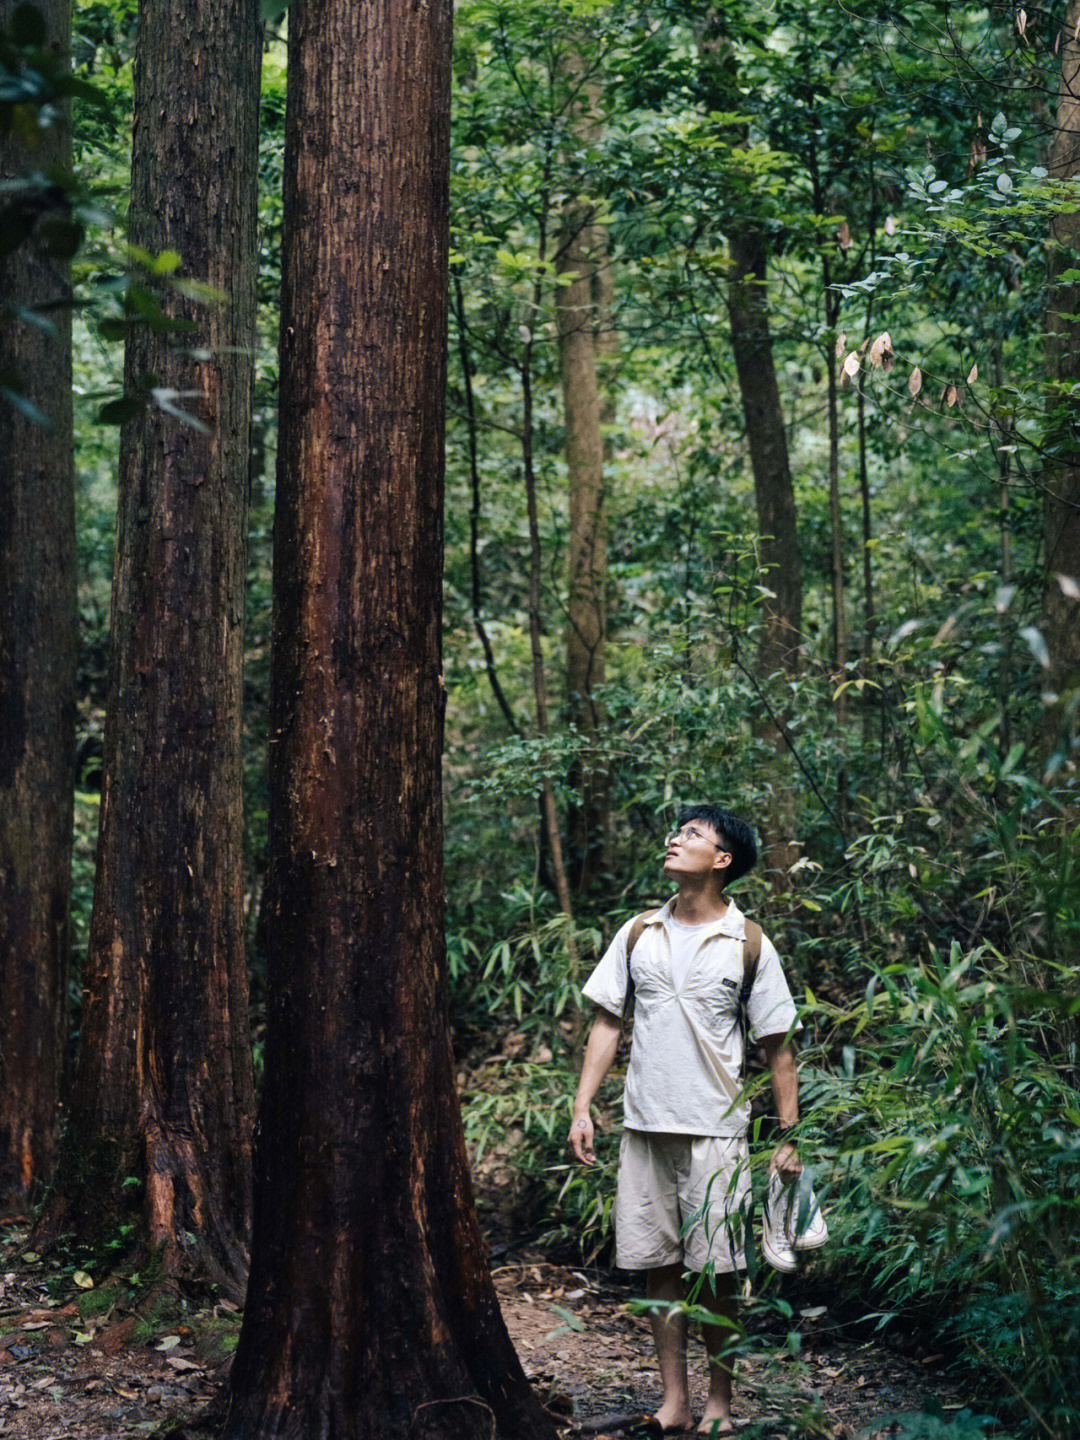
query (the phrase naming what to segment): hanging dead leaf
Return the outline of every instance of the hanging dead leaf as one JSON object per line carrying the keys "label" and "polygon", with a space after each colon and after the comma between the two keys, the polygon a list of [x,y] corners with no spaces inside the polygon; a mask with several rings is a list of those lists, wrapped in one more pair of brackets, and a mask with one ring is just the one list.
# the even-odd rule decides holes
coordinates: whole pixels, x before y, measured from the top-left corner
{"label": "hanging dead leaf", "polygon": [[840,332],[836,340],[835,355],[837,359],[843,354],[846,343],[846,332]]}
{"label": "hanging dead leaf", "polygon": [[978,377],[978,370],[977,363],[973,363],[966,380],[966,384],[970,386],[975,383]]}
{"label": "hanging dead leaf", "polygon": [[987,150],[985,142],[981,134],[977,132],[971,143],[968,160],[968,172],[972,173],[985,163],[987,156]]}
{"label": "hanging dead leaf", "polygon": [[851,351],[844,362],[841,373],[840,382],[843,388],[849,387],[860,368],[860,361],[857,352]]}
{"label": "hanging dead leaf", "polygon": [[850,248],[853,242],[849,226],[847,221],[843,221],[836,233],[837,240],[841,249],[845,251]]}
{"label": "hanging dead leaf", "polygon": [[917,365],[911,373],[908,383],[909,392],[913,398],[918,395],[922,387],[923,378],[921,370]]}
{"label": "hanging dead leaf", "polygon": [[957,404],[960,398],[958,389],[955,384],[949,383],[942,392],[942,399],[945,405],[950,408]]}
{"label": "hanging dead leaf", "polygon": [[868,357],[870,365],[875,368],[885,368],[887,361],[895,362],[895,355],[892,347],[891,338],[888,332],[882,332],[875,340],[870,347]]}
{"label": "hanging dead leaf", "polygon": [[890,215],[885,217],[884,226],[884,231],[886,235],[891,236],[895,234],[897,230],[897,223],[895,217]]}
{"label": "hanging dead leaf", "polygon": [[1022,8],[1018,10],[1015,19],[1016,29],[1019,37],[1024,40],[1027,24],[1027,14],[1025,9]]}
{"label": "hanging dead leaf", "polygon": [[1053,52],[1056,56],[1059,50],[1061,37],[1061,32],[1060,30],[1056,34],[1053,48]]}
{"label": "hanging dead leaf", "polygon": [[1074,33],[1074,42],[1080,42],[1080,18],[1078,18]]}

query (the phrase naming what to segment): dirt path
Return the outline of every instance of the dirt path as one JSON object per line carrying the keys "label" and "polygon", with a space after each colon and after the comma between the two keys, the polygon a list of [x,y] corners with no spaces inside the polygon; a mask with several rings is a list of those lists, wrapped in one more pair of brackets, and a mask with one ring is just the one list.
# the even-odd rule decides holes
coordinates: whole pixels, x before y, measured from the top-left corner
{"label": "dirt path", "polygon": [[[507,1324],[527,1372],[551,1408],[580,1422],[606,1412],[654,1411],[661,1396],[646,1321],[626,1310],[633,1291],[603,1271],[577,1271],[532,1258],[496,1268],[495,1279]],[[940,1356],[923,1363],[897,1356],[878,1343],[861,1343],[839,1338],[826,1310],[817,1305],[794,1318],[803,1339],[799,1355],[783,1349],[783,1335],[750,1334],[737,1366],[734,1410],[738,1423],[752,1422],[750,1436],[828,1436],[838,1440],[870,1431],[877,1417],[921,1410],[929,1400],[948,1416],[964,1408],[956,1383],[940,1373]],[[691,1405],[700,1416],[705,1397],[705,1360],[700,1341],[691,1336]]]}
{"label": "dirt path", "polygon": [[[163,1423],[197,1411],[214,1397],[230,1363],[239,1327],[239,1313],[227,1304],[196,1307],[162,1287],[93,1286],[89,1276],[62,1271],[26,1255],[24,1234],[9,1230],[0,1247],[0,1440],[107,1440],[154,1433]],[[495,1278],[507,1323],[526,1369],[549,1407],[577,1423],[611,1410],[654,1410],[658,1394],[645,1322],[625,1311],[631,1292],[603,1271],[575,1271],[532,1255],[495,1267]],[[955,1387],[931,1367],[898,1358],[880,1347],[838,1340],[825,1311],[798,1318],[804,1352],[797,1358],[778,1351],[776,1339],[752,1335],[738,1369],[737,1406],[740,1419],[758,1421],[753,1434],[854,1437],[881,1414],[916,1410],[932,1394],[947,1414],[962,1408]],[[703,1393],[701,1349],[695,1345],[695,1402],[700,1412]]]}

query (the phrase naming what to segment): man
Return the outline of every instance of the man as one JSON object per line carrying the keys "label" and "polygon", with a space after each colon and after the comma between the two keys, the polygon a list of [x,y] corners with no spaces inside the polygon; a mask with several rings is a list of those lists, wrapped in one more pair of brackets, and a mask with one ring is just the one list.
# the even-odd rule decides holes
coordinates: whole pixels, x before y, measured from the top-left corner
{"label": "man", "polygon": [[[758,851],[748,822],[718,807],[699,805],[683,810],[677,831],[668,837],[663,873],[679,887],[673,899],[638,923],[628,966],[627,950],[635,921],[624,924],[582,990],[598,1006],[586,1049],[568,1140],[580,1162],[595,1163],[590,1105],[616,1054],[623,1011],[632,982],[634,1017],[615,1210],[616,1265],[646,1271],[648,1298],[675,1303],[685,1298],[684,1271],[702,1275],[698,1303],[733,1323],[737,1305],[737,1271],[744,1266],[742,1231],[749,1190],[747,1139],[748,1113],[741,1080],[745,1041],[741,1011],[744,1007],[750,1040],[766,1052],[782,1137],[798,1120],[796,1062],[789,1036],[798,1026],[795,1007],[773,945],[763,935],[753,981],[743,1008],[745,919],[724,888],[752,868]],[[660,1310],[650,1317],[664,1392],[657,1418],[666,1433],[692,1428],[686,1369],[687,1317]],[[699,1431],[716,1435],[730,1433],[731,1369],[718,1358],[730,1329],[707,1324],[703,1333],[709,1361],[709,1395]],[[771,1158],[771,1171],[790,1183],[802,1170],[794,1142],[784,1139]]]}

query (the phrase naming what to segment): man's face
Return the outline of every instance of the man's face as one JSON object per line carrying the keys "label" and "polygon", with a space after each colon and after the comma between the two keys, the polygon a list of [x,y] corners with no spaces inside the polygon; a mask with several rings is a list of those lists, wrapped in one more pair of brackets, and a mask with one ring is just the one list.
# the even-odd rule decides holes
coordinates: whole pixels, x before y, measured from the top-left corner
{"label": "man's face", "polygon": [[718,871],[720,878],[731,862],[731,854],[725,849],[720,836],[708,822],[701,820],[691,820],[667,837],[664,864],[664,875],[677,882],[685,878],[705,879],[712,871]]}

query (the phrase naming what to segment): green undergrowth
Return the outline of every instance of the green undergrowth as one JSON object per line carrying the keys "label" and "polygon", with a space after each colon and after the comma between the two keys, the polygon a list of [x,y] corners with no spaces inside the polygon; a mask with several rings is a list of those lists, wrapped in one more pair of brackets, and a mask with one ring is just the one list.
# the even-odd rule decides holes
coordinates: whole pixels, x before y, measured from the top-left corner
{"label": "green undergrowth", "polygon": [[[749,896],[785,956],[801,1010],[801,1149],[829,1218],[830,1242],[811,1262],[804,1282],[864,1333],[918,1334],[960,1372],[974,1408],[966,1417],[900,1417],[898,1434],[957,1437],[985,1433],[987,1414],[1019,1436],[1066,1440],[1080,1431],[1080,1033],[1080,829],[1071,795],[1026,772],[1020,747],[1001,753],[992,725],[967,736],[949,728],[934,706],[912,705],[912,732],[923,748],[918,778],[889,814],[867,815],[839,870],[805,869],[793,893]],[[583,927],[576,977],[568,964],[564,921],[507,894],[503,940],[451,947],[458,1012],[488,1017],[488,1053],[468,1071],[464,1116],[482,1195],[504,1211],[510,1232],[578,1259],[609,1260],[619,1114],[617,1074],[599,1096],[596,1167],[573,1165],[565,1146],[582,1042],[577,986],[614,930],[640,903],[630,899]],[[769,1153],[764,1135],[754,1163],[760,1185]]]}

